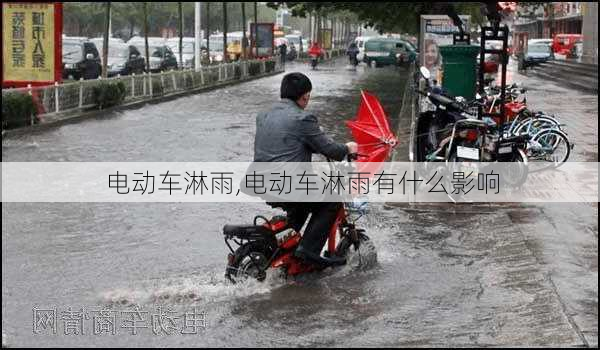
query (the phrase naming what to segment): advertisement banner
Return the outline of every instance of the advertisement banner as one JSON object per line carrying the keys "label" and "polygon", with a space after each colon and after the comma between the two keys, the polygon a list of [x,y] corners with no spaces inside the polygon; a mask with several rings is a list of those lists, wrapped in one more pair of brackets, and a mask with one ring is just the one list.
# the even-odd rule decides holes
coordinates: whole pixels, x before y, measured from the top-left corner
{"label": "advertisement banner", "polygon": [[[266,57],[273,56],[274,52],[274,23],[260,23],[256,24],[252,23],[251,26],[252,44],[253,48],[257,48],[257,57]],[[254,33],[256,33],[256,37],[254,37]]]}
{"label": "advertisement banner", "polygon": [[16,87],[30,85],[43,85],[52,84],[56,81],[60,81],[61,73],[62,5],[57,3],[2,3],[3,27],[3,71],[3,87]]}
{"label": "advertisement banner", "polygon": [[332,49],[332,30],[330,29],[321,29],[321,40],[322,48],[326,50],[328,50]]}
{"label": "advertisement banner", "polygon": [[[459,28],[455,26],[450,18],[446,15],[421,15],[421,35],[419,44],[420,48],[420,65],[426,67],[430,71],[433,78],[439,81],[442,68],[442,57],[439,50],[439,46],[453,44],[453,33],[459,33]],[[460,17],[463,22],[463,29],[467,34],[470,30],[470,16],[466,15],[461,15]]]}

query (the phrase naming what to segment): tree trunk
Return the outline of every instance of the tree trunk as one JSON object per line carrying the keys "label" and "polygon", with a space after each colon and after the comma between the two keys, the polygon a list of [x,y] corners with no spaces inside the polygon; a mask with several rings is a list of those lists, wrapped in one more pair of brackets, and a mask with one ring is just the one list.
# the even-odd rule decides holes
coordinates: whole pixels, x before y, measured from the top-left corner
{"label": "tree trunk", "polygon": [[224,43],[223,50],[223,60],[224,62],[228,62],[229,60],[227,52],[227,30],[228,32],[227,23],[227,2],[222,2],[223,10],[223,45]]}
{"label": "tree trunk", "polygon": [[322,31],[323,19],[321,15],[319,13],[318,18],[317,37],[317,42],[321,45],[319,46],[323,47],[322,36]]}
{"label": "tree trunk", "polygon": [[130,20],[130,32],[129,37],[130,39],[133,35],[134,28],[135,24],[133,20]]}
{"label": "tree trunk", "polygon": [[308,14],[309,24],[309,30],[308,28],[309,34],[308,39],[312,44],[313,31],[312,14],[310,13]]}
{"label": "tree trunk", "polygon": [[337,45],[338,45],[336,36],[337,34],[335,18],[332,18],[331,23],[331,33],[333,48],[334,46],[337,50]]}

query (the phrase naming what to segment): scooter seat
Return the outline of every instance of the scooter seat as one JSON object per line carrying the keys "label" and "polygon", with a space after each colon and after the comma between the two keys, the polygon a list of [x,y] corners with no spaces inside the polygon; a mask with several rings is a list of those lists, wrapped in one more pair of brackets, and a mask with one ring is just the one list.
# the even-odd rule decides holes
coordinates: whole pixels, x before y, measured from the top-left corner
{"label": "scooter seat", "polygon": [[234,237],[233,236],[245,239],[250,239],[254,238],[255,239],[263,237],[268,235],[269,231],[267,228],[261,225],[256,226],[254,225],[225,225],[223,228],[223,234],[226,236]]}

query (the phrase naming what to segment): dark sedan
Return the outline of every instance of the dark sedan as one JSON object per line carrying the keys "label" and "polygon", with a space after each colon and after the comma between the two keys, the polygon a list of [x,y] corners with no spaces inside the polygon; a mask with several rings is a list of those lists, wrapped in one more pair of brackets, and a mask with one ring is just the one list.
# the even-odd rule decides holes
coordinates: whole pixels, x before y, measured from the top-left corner
{"label": "dark sedan", "polygon": [[151,72],[158,72],[170,70],[178,68],[177,60],[174,54],[170,48],[166,45],[161,45],[159,46],[153,46],[149,47],[150,57],[150,68]]}
{"label": "dark sedan", "polygon": [[71,78],[77,80],[81,78],[86,79],[95,79],[100,76],[102,70],[100,56],[96,47],[92,42],[73,39],[72,40],[64,39],[62,46],[62,60],[63,66],[62,77],[65,79]]}
{"label": "dark sedan", "polygon": [[129,45],[110,45],[108,53],[107,68],[108,76],[123,75],[128,75],[132,73],[139,74],[143,73],[145,70],[145,59],[136,48],[135,46]]}

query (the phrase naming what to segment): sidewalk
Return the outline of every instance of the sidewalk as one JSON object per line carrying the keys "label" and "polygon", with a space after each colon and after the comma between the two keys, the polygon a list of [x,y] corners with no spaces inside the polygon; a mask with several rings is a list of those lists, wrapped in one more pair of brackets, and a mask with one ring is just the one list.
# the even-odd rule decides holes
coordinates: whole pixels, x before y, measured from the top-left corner
{"label": "sidewalk", "polygon": [[516,82],[528,89],[527,96],[527,104],[534,111],[540,110],[555,116],[566,125],[564,129],[575,146],[568,161],[591,162],[598,162],[598,95],[593,93],[585,92],[567,87],[562,83],[518,73],[516,63],[510,62],[507,71],[507,85]]}

